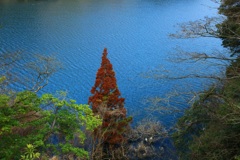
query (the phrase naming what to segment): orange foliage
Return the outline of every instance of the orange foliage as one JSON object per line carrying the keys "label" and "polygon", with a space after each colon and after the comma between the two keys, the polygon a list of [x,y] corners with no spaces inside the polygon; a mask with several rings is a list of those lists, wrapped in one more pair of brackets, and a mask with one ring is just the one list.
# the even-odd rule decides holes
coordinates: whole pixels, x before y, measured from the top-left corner
{"label": "orange foliage", "polygon": [[105,48],[103,52],[101,65],[97,72],[96,76],[96,80],[94,85],[91,90],[92,96],[89,97],[88,105],[91,105],[94,114],[99,115],[103,118],[103,122],[101,127],[95,130],[95,136],[99,137],[102,136],[105,143],[114,144],[118,144],[124,141],[124,132],[128,129],[129,123],[132,119],[126,117],[126,110],[124,107],[124,98],[120,98],[121,94],[117,86],[115,75],[112,65],[107,57],[107,49]]}

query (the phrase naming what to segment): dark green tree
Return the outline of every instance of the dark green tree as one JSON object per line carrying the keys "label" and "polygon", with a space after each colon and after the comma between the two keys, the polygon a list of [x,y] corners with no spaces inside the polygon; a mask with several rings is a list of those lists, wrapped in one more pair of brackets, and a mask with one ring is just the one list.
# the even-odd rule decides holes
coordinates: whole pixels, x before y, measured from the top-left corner
{"label": "dark green tree", "polygon": [[217,25],[219,34],[220,34],[220,38],[222,38],[223,42],[223,46],[230,48],[233,53],[233,55],[235,54],[239,54],[240,50],[239,44],[240,42],[240,4],[238,0],[224,0],[219,9],[219,12],[227,17],[226,18],[222,23],[221,23]]}
{"label": "dark green tree", "polygon": [[213,58],[221,60],[226,60],[232,63],[227,68],[225,77],[221,78],[221,83],[212,87],[200,95],[198,100],[189,108],[179,120],[176,126],[176,131],[173,135],[177,149],[178,149],[180,158],[186,160],[194,159],[198,160],[206,159],[223,160],[227,159],[232,160],[236,160],[240,158],[240,148],[239,150],[240,142],[240,118],[239,120],[240,110],[239,106],[240,102],[240,70],[239,49],[240,45],[239,40],[240,36],[239,27],[239,17],[240,19],[239,1],[235,0],[224,0],[220,7],[220,13],[224,14],[227,18],[222,22],[218,21],[217,30],[211,29],[216,19],[211,19],[205,23],[199,23],[198,28],[202,28],[201,32],[196,31],[196,33],[206,33],[197,35],[202,36],[210,35],[223,39],[223,45],[232,51],[232,55],[236,57],[235,59],[231,59],[220,57],[212,57],[205,55],[204,58]]}

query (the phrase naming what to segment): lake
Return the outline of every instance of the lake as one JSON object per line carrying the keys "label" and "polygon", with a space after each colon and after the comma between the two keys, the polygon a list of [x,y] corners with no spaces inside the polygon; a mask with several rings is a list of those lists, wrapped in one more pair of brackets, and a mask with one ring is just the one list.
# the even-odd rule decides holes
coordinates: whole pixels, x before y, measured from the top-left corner
{"label": "lake", "polygon": [[210,82],[208,79],[200,79],[194,78],[174,80],[162,78],[155,79],[148,76],[154,70],[158,70],[158,74],[170,76],[179,76],[190,73],[203,72],[208,75],[217,75],[223,69],[216,66],[208,66],[203,63],[174,63],[168,59],[173,60],[176,55],[181,55],[175,48],[182,48],[183,50],[209,53],[217,49],[222,51],[221,40],[212,38],[184,39],[172,39],[168,35],[177,31],[177,24],[183,22],[192,21],[204,18],[206,16],[216,16],[218,6],[209,0],[100,0],[0,0],[0,23],[2,27],[0,30],[0,36],[1,52],[22,50],[25,54],[32,53],[53,54],[60,60],[64,67],[50,78],[50,84],[45,87],[43,91],[53,93],[60,90],[67,91],[70,98],[76,99],[78,103],[87,103],[91,88],[94,85],[96,73],[100,65],[101,61],[102,52],[105,47],[108,49],[108,57],[113,65],[116,75],[118,86],[123,98],[125,98],[125,105],[129,115],[134,115],[135,122],[143,117],[155,115],[167,126],[177,118],[173,115],[157,114],[157,111],[147,112],[145,109],[151,106],[162,106],[159,97],[170,97],[170,101],[164,101],[164,106],[173,105],[178,108],[183,109],[189,105],[179,103],[189,96],[172,97],[173,93],[181,92],[186,93],[190,91],[198,92],[209,86]]}

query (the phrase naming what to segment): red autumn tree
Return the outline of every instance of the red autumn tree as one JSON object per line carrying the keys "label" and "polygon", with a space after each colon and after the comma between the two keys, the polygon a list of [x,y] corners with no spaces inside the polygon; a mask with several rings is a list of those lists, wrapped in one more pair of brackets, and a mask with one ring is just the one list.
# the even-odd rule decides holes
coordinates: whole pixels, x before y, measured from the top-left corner
{"label": "red autumn tree", "polygon": [[130,117],[126,118],[126,110],[124,107],[124,98],[120,98],[121,94],[117,86],[115,75],[112,65],[107,57],[107,49],[105,48],[103,52],[101,65],[97,72],[96,76],[96,80],[94,85],[91,90],[91,94],[93,95],[89,97],[88,104],[92,107],[93,113],[102,117],[103,121],[102,126],[95,130],[95,138],[103,138],[103,142],[112,145],[119,144],[125,141],[124,136],[128,128],[129,122],[133,119]]}

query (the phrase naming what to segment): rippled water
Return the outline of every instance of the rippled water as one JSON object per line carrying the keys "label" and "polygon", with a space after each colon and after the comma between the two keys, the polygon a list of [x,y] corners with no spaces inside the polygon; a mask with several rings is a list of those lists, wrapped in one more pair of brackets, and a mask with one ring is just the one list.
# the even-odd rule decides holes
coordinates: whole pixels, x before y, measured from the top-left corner
{"label": "rippled water", "polygon": [[[163,74],[178,75],[189,72],[193,69],[196,71],[203,71],[210,74],[219,70],[217,68],[207,69],[205,65],[198,63],[184,64],[178,64],[168,61],[175,54],[180,54],[173,49],[177,46],[190,51],[210,52],[214,49],[221,49],[221,40],[206,38],[186,40],[169,38],[168,34],[178,30],[174,26],[178,23],[199,19],[205,16],[214,16],[217,14],[216,5],[209,0],[100,0],[20,0],[16,1],[6,0],[0,0],[0,22],[3,26],[0,30],[0,36],[1,52],[21,50],[26,54],[31,53],[42,53],[47,54],[56,53],[57,58],[63,63],[64,68],[50,78],[50,84],[43,90],[53,93],[58,90],[64,90],[68,91],[70,97],[75,99],[80,103],[87,103],[91,88],[94,84],[96,72],[100,65],[102,52],[105,46],[108,48],[108,56],[115,69],[118,85],[123,97],[126,98],[126,107],[129,113],[141,118],[145,113],[144,108],[149,107],[145,100],[152,97],[164,96],[168,93],[174,91],[177,87],[189,89],[191,85],[193,91],[201,90],[208,82],[207,80],[189,79],[174,81],[165,79],[155,80],[151,78],[144,78],[143,74],[151,70],[161,68],[169,71],[161,73]],[[171,117],[167,117],[161,116],[163,121],[170,121]],[[178,107],[184,107],[182,104]]]}

